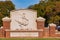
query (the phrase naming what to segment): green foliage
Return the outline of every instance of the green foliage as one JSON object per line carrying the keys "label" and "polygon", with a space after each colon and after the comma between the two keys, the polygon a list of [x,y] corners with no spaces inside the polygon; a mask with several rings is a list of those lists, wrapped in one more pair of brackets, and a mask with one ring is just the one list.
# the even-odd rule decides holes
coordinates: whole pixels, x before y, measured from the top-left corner
{"label": "green foliage", "polygon": [[2,18],[8,16],[9,18],[10,14],[10,11],[15,9],[15,8],[14,4],[10,1],[0,1],[0,27],[2,24]]}
{"label": "green foliage", "polygon": [[52,2],[56,1],[60,1],[60,0],[47,0]]}
{"label": "green foliage", "polygon": [[46,24],[49,23],[59,23],[60,17],[60,0],[47,0],[49,1],[45,0],[46,1],[40,1],[39,3],[29,7],[27,8],[37,10],[37,13],[38,17],[41,16],[45,18],[46,20]]}
{"label": "green foliage", "polygon": [[37,15],[38,17],[41,16],[43,17],[45,13],[44,9],[45,11],[45,2],[43,2],[45,1],[41,2],[38,4],[36,4],[32,6],[32,5],[28,7],[28,9],[32,9],[37,10]]}
{"label": "green foliage", "polygon": [[52,23],[54,23],[60,20],[60,18],[57,14],[56,16],[50,18],[50,23],[54,22]]}

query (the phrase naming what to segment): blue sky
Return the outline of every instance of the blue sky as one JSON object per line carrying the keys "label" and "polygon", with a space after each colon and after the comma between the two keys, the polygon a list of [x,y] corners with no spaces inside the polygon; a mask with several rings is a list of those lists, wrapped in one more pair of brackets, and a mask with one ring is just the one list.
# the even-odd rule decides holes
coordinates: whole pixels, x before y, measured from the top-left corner
{"label": "blue sky", "polygon": [[15,5],[16,9],[26,8],[31,5],[38,3],[39,3],[40,0],[12,0],[12,1]]}

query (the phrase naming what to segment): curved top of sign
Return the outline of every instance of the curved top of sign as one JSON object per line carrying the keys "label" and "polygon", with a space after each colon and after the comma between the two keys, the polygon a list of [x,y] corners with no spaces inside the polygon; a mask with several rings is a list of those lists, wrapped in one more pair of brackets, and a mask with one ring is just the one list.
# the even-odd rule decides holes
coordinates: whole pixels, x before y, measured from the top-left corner
{"label": "curved top of sign", "polygon": [[35,12],[38,12],[36,10],[28,9],[18,9],[10,11],[11,12],[22,10],[27,10]]}

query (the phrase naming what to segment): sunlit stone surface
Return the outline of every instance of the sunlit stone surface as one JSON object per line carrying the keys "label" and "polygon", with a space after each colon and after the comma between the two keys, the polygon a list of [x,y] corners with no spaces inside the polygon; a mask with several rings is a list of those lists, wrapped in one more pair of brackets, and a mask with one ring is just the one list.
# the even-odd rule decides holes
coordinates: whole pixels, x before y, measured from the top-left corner
{"label": "sunlit stone surface", "polygon": [[[19,10],[15,10],[11,11],[10,15],[11,17],[11,25],[10,30],[37,30],[37,26],[36,22],[37,16],[37,12],[32,10],[26,9],[23,9]],[[16,37],[21,36],[21,37],[24,36],[30,36],[34,37],[32,36],[37,37],[38,36],[38,32],[11,32],[10,35],[11,37],[15,37],[18,36]]]}

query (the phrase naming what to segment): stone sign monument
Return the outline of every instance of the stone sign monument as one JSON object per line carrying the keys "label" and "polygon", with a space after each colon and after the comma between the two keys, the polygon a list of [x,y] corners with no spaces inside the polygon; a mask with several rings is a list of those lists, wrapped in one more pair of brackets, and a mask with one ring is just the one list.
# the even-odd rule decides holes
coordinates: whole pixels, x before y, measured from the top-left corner
{"label": "stone sign monument", "polygon": [[36,30],[37,28],[36,22],[37,16],[37,12],[36,12],[29,10],[25,9],[27,10],[22,9],[22,10],[11,11],[10,15],[11,13],[11,28],[9,29],[14,30]]}
{"label": "stone sign monument", "polygon": [[[19,10],[15,10],[11,11],[10,15],[11,17],[11,23],[10,30],[37,30],[37,26],[36,22],[37,16],[37,12],[29,9],[30,10],[26,9],[21,9]],[[10,35],[11,37],[18,36],[38,36],[38,33],[36,32],[23,32],[25,33],[21,32],[20,33],[18,32],[11,32]]]}
{"label": "stone sign monument", "polygon": [[0,38],[5,38],[6,37],[7,38],[16,37],[14,38],[19,37],[30,37],[28,38],[33,37],[43,38],[54,37],[60,37],[60,35],[59,31],[56,30],[56,24],[52,23],[48,25],[48,27],[43,26],[45,25],[45,19],[42,17],[38,17],[37,19],[37,12],[33,10],[29,9],[20,9],[18,10],[14,10],[10,12],[10,17],[11,18],[7,17],[2,18],[3,24],[2,28],[1,26],[0,29]]}

